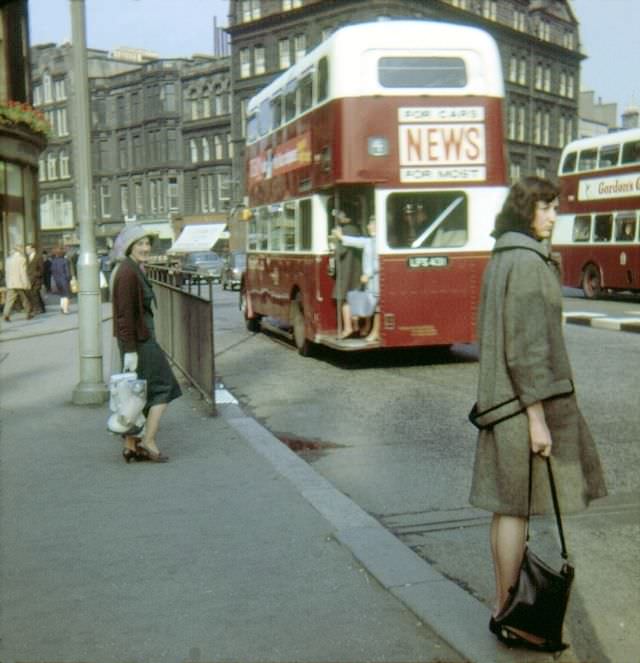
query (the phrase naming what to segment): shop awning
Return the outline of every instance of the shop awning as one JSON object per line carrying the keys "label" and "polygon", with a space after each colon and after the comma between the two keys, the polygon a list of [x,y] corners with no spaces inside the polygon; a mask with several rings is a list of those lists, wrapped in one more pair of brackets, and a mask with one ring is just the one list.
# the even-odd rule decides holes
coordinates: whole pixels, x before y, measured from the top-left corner
{"label": "shop awning", "polygon": [[225,222],[217,224],[208,224],[186,225],[183,229],[180,235],[169,250],[169,253],[187,253],[197,251],[206,251],[211,250],[218,240],[229,234],[225,232],[226,226]]}

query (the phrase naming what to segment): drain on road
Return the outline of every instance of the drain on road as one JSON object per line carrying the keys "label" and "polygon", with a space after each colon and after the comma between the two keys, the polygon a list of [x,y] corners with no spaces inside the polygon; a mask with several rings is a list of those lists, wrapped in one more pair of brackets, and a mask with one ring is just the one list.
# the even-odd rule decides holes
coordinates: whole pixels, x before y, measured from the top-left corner
{"label": "drain on road", "polygon": [[344,448],[345,445],[343,445],[316,439],[308,439],[287,434],[275,433],[276,437],[290,449],[301,456],[304,457],[316,458],[332,449]]}

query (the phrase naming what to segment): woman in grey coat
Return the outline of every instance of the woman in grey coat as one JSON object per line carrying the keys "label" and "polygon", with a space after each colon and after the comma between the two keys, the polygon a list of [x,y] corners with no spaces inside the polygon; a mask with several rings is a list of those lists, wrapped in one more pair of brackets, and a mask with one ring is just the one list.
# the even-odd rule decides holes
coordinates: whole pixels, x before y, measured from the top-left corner
{"label": "woman in grey coat", "polygon": [[[478,331],[480,355],[479,378],[475,422],[480,428],[476,453],[470,501],[475,506],[493,512],[490,537],[496,584],[495,617],[505,605],[509,590],[516,582],[524,550],[528,505],[528,477],[531,457],[533,485],[531,514],[549,511],[549,489],[543,459],[552,455],[561,509],[564,513],[582,510],[591,500],[606,495],[602,469],[594,442],[577,405],[570,366],[562,332],[562,300],[558,266],[551,258],[548,244],[556,218],[558,188],[547,180],[530,176],[512,187],[495,224],[496,242],[491,260],[484,275],[480,302]],[[545,644],[522,633],[507,633],[497,628],[492,617],[490,628],[506,645],[536,647]]]}

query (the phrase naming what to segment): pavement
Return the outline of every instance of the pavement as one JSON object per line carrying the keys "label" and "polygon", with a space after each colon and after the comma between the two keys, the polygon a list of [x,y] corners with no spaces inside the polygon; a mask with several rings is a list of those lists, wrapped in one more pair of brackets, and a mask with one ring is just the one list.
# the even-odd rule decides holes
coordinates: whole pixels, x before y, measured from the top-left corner
{"label": "pavement", "polygon": [[[158,445],[171,459],[168,464],[123,463],[120,440],[105,429],[109,406],[74,406],[70,396],[79,379],[77,312],[62,316],[52,297],[49,312],[29,320],[17,313],[0,327],[1,425],[0,433],[0,659],[4,663],[33,662],[140,663],[271,662],[476,662],[574,661],[571,649],[556,657],[504,648],[488,631],[488,608],[461,587],[442,575],[243,411],[226,390],[217,394],[217,417],[186,383],[183,397],[171,404],[162,422]],[[110,304],[102,304],[104,369],[111,364]]]}
{"label": "pavement", "polygon": [[640,333],[640,315],[631,315],[615,316],[587,311],[573,311],[562,314],[566,323],[586,326],[613,331],[620,331]]}

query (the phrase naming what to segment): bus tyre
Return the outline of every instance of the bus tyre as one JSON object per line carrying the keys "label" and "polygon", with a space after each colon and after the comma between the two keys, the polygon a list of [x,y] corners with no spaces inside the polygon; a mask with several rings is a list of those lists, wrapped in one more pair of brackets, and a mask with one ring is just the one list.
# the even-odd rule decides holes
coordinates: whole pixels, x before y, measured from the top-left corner
{"label": "bus tyre", "polygon": [[600,272],[596,265],[592,264],[588,264],[583,271],[582,282],[582,287],[585,297],[589,299],[597,299],[601,294],[602,289],[601,286],[601,281]]}
{"label": "bus tyre", "polygon": [[300,355],[305,356],[310,356],[312,351],[312,342],[307,339],[305,333],[305,321],[301,295],[298,293],[290,305],[291,314],[290,318],[294,343]]}

